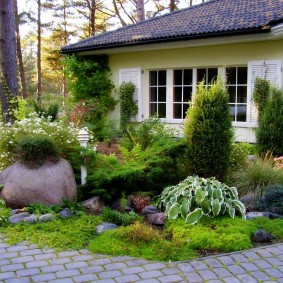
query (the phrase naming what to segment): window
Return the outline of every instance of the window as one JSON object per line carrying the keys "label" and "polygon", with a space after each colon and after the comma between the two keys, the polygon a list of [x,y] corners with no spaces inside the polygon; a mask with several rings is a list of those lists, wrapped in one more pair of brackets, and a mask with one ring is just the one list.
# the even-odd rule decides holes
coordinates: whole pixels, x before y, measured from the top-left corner
{"label": "window", "polygon": [[182,70],[174,70],[173,73],[173,118],[176,119],[184,119],[186,115],[186,112],[189,106],[189,101],[191,100],[193,85],[193,70],[191,69],[186,69]]}
{"label": "window", "polygon": [[149,74],[149,112],[150,116],[157,116],[160,118],[166,118],[166,87],[167,79],[166,70],[158,70],[156,71],[150,71]]}
{"label": "window", "polygon": [[205,80],[204,81],[204,86],[208,87],[207,86],[212,83],[212,81],[217,79],[218,73],[218,69],[216,68],[204,68],[200,69],[197,69],[197,84],[199,85],[201,81]]}
{"label": "window", "polygon": [[226,85],[228,90],[229,96],[230,113],[232,121],[237,122],[247,122],[247,67],[230,67],[226,69]]}

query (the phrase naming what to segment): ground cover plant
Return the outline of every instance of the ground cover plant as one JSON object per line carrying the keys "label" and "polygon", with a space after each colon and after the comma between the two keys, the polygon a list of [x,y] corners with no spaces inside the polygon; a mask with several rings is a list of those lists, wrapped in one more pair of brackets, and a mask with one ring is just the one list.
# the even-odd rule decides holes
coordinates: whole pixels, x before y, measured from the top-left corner
{"label": "ground cover plant", "polygon": [[66,219],[58,218],[52,222],[33,223],[35,224],[24,223],[13,225],[7,223],[3,226],[0,225],[0,233],[7,237],[9,244],[16,244],[23,241],[27,241],[41,247],[57,248],[58,250],[67,249],[87,249],[95,253],[100,253],[112,255],[125,255],[160,261],[173,261],[193,259],[207,254],[229,252],[247,249],[253,247],[253,241],[252,237],[255,231],[262,228],[273,236],[274,241],[283,241],[283,219],[272,220],[264,218],[259,218],[252,220],[245,220],[239,217],[232,219],[228,217],[202,219],[195,225],[185,224],[184,219],[169,220],[163,231],[157,230],[150,226],[141,222],[137,222],[128,226],[122,226],[116,229],[110,231],[106,231],[100,235],[97,234],[95,228],[102,220],[100,216],[95,216],[83,214],[79,216],[75,216]]}

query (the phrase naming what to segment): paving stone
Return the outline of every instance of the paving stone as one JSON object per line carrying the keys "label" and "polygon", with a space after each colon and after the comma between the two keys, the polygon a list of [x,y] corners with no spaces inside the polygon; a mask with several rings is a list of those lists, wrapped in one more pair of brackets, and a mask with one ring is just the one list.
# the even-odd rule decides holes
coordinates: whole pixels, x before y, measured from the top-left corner
{"label": "paving stone", "polygon": [[11,260],[7,259],[4,259],[0,260],[0,266],[5,265],[7,265],[11,263]]}
{"label": "paving stone", "polygon": [[231,256],[236,262],[240,263],[244,263],[249,262],[249,258],[248,258],[241,254],[232,254]]}
{"label": "paving stone", "polygon": [[141,266],[135,266],[137,267],[133,267],[123,268],[122,271],[125,275],[129,275],[138,273],[146,271],[143,269],[145,268],[139,267]]}
{"label": "paving stone", "polygon": [[43,274],[32,276],[33,283],[34,282],[41,282],[48,281],[56,279],[56,276],[52,273],[46,273],[48,274]]}
{"label": "paving stone", "polygon": [[103,280],[92,281],[89,283],[117,283],[112,279],[101,279]]}
{"label": "paving stone", "polygon": [[53,265],[49,266],[41,267],[42,272],[45,273],[53,273],[51,272],[55,273],[54,272],[62,271],[66,270],[64,266],[62,265]]}
{"label": "paving stone", "polygon": [[167,276],[159,277],[158,280],[163,283],[173,283],[182,281],[184,279],[181,276],[177,275],[169,275]]}
{"label": "paving stone", "polygon": [[12,278],[16,277],[15,273],[13,272],[1,272],[0,275],[0,280],[3,280]]}
{"label": "paving stone", "polygon": [[203,280],[197,273],[193,272],[191,273],[184,273],[183,275],[187,280],[187,282],[194,283],[203,282]]}
{"label": "paving stone", "polygon": [[200,270],[199,272],[198,270],[198,274],[205,280],[208,280],[217,279],[217,277],[215,273],[210,270]]}
{"label": "paving stone", "polygon": [[161,282],[156,279],[147,279],[145,280],[137,281],[134,283],[159,283]]}
{"label": "paving stone", "polygon": [[99,278],[94,274],[86,274],[82,275],[73,277],[74,282],[80,283],[81,282],[89,282],[93,280],[97,280]]}
{"label": "paving stone", "polygon": [[272,254],[276,256],[278,255],[282,255],[283,254],[283,250],[276,248],[278,247],[273,246],[271,247],[266,247],[266,250]]}
{"label": "paving stone", "polygon": [[[226,283],[240,283],[242,282],[237,279],[238,278],[232,277],[227,277],[222,280]],[[245,283],[247,283],[246,281]]]}
{"label": "paving stone", "polygon": [[97,275],[102,279],[110,279],[122,276],[121,272],[119,271],[109,271],[105,272],[102,272]]}
{"label": "paving stone", "polygon": [[35,255],[43,253],[41,252],[43,251],[39,249],[35,249],[29,250],[30,249],[26,250],[20,251],[20,255],[23,256]]}
{"label": "paving stone", "polygon": [[17,278],[9,279],[4,282],[8,283],[30,283],[30,279],[27,277],[20,277],[22,278]]}
{"label": "paving stone", "polygon": [[166,275],[175,275],[181,273],[179,269],[175,268],[171,267],[173,268],[166,268],[161,270],[162,273]]}
{"label": "paving stone", "polygon": [[255,260],[254,263],[256,265],[260,268],[264,269],[268,268],[272,268],[272,265],[266,261],[264,260]]}
{"label": "paving stone", "polygon": [[75,269],[73,270],[68,270],[56,272],[56,276],[59,278],[69,277],[81,275],[79,271]]}
{"label": "paving stone", "polygon": [[220,260],[224,265],[228,266],[229,265],[234,265],[235,263],[234,259],[228,256],[221,256],[217,259]]}
{"label": "paving stone", "polygon": [[116,277],[115,280],[117,283],[124,283],[135,282],[141,279],[138,276],[134,274],[131,275],[127,275],[119,277]]}
{"label": "paving stone", "polygon": [[143,265],[143,268],[148,271],[152,270],[161,269],[165,268],[166,266],[162,263],[151,263],[149,264]]}
{"label": "paving stone", "polygon": [[22,256],[15,258],[11,259],[12,263],[24,263],[34,261],[34,257],[30,256]]}
{"label": "paving stone", "polygon": [[90,263],[92,265],[103,265],[111,263],[111,262],[110,260],[106,258],[102,258],[102,259],[91,260]]}
{"label": "paving stone", "polygon": [[78,251],[68,251],[64,252],[60,252],[58,253],[58,257],[69,257],[76,256],[80,255]]}
{"label": "paving stone", "polygon": [[0,254],[0,260],[3,259],[5,259],[14,258],[18,256],[18,253],[16,252],[7,252],[9,253]]}
{"label": "paving stone", "polygon": [[261,271],[253,271],[255,272],[251,272],[250,275],[259,281],[263,281],[264,282],[271,279],[268,275]]}
{"label": "paving stone", "polygon": [[190,263],[192,267],[196,270],[208,270],[209,268],[204,262],[200,261],[191,261]]}
{"label": "paving stone", "polygon": [[65,278],[63,279],[59,279],[48,281],[48,283],[73,283],[74,281],[70,278]]}
{"label": "paving stone", "polygon": [[270,268],[263,270],[269,275],[272,277],[276,278],[280,278],[283,277],[283,273],[277,269],[275,268]]}
{"label": "paving stone", "polygon": [[240,266],[242,267],[247,271],[249,272],[258,270],[259,269],[255,264],[251,263],[245,263]]}
{"label": "paving stone", "polygon": [[27,268],[31,268],[38,267],[48,266],[48,262],[46,261],[35,261],[33,262],[29,262],[25,264]]}
{"label": "paving stone", "polygon": [[39,254],[34,256],[35,260],[42,260],[51,259],[55,259],[56,257],[57,256],[53,253],[48,253],[50,254]]}
{"label": "paving stone", "polygon": [[246,251],[248,252],[243,252],[243,255],[249,259],[249,261],[254,260],[261,259],[261,258],[256,252],[252,251]]}
{"label": "paving stone", "polygon": [[206,259],[205,261],[208,266],[211,267],[215,268],[218,267],[222,267],[222,264],[216,259]]}
{"label": "paving stone", "polygon": [[269,252],[266,250],[256,250],[256,253],[262,258],[272,257],[273,255]]}
{"label": "paving stone", "polygon": [[258,281],[254,278],[247,274],[242,274],[237,276],[241,282],[250,283],[257,283]]}
{"label": "paving stone", "polygon": [[135,260],[126,261],[125,263],[129,266],[133,267],[134,266],[141,266],[145,264],[146,264],[150,263],[146,260],[138,259],[133,259]]}
{"label": "paving stone", "polygon": [[71,263],[73,261],[69,258],[58,258],[56,259],[48,260],[50,264],[50,265],[54,265],[61,264]]}
{"label": "paving stone", "polygon": [[25,268],[24,267],[23,264],[8,264],[10,265],[5,265],[0,267],[0,269],[2,272],[15,271],[21,270]]}
{"label": "paving stone", "polygon": [[227,267],[230,272],[234,275],[243,274],[247,272],[240,266],[236,265],[235,265],[231,265]]}
{"label": "paving stone", "polygon": [[25,250],[29,249],[28,248],[27,246],[11,246],[7,247],[7,252],[17,252]]}
{"label": "paving stone", "polygon": [[212,270],[216,273],[214,274],[217,274],[219,278],[231,277],[232,275],[230,271],[225,268],[215,268]]}
{"label": "paving stone", "polygon": [[80,261],[93,260],[93,256],[91,255],[77,255],[79,256],[74,256],[72,257],[73,261],[77,262]]}
{"label": "paving stone", "polygon": [[102,268],[104,267],[98,266],[93,266],[89,267],[81,268],[80,271],[82,274],[96,273],[106,271]]}
{"label": "paving stone", "polygon": [[88,267],[89,266],[87,262],[80,261],[78,262],[77,262],[65,264],[66,269],[77,269],[85,267]]}
{"label": "paving stone", "polygon": [[30,276],[38,274],[40,274],[40,270],[37,268],[29,268],[31,269],[26,269],[20,270],[16,272],[17,276],[21,277],[24,276]]}
{"label": "paving stone", "polygon": [[110,263],[112,264],[108,264],[104,265],[104,268],[109,271],[114,270],[116,270],[120,269],[127,268],[127,265],[124,263]]}
{"label": "paving stone", "polygon": [[139,274],[142,279],[156,278],[157,277],[162,276],[164,275],[160,272],[162,271],[157,270],[154,270],[145,272]]}
{"label": "paving stone", "polygon": [[223,283],[223,281],[219,280],[208,280],[205,282],[210,283]]}
{"label": "paving stone", "polygon": [[185,273],[195,272],[194,271],[194,269],[190,264],[186,263],[180,263],[177,265],[180,270]]}
{"label": "paving stone", "polygon": [[272,257],[274,258],[266,258],[265,260],[271,264],[271,265],[275,267],[278,266],[283,265],[283,263],[280,259],[276,258]]}

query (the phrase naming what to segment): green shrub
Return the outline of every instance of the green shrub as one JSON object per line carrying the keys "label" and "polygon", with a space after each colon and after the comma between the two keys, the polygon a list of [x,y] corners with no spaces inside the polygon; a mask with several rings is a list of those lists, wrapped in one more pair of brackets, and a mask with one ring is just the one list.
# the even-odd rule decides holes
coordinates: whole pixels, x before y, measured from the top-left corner
{"label": "green shrub", "polygon": [[256,132],[256,137],[258,150],[260,154],[264,154],[269,151],[273,152],[274,156],[279,156],[283,155],[283,141],[282,137],[283,127],[283,90],[280,90],[273,88],[271,93],[271,97],[269,97],[267,101],[260,120],[259,122],[259,126]]}
{"label": "green shrub", "polygon": [[137,114],[138,110],[137,104],[134,100],[133,97],[135,90],[135,85],[131,82],[122,82],[122,83],[119,87],[118,91],[120,99],[120,129],[122,132],[126,131],[127,127],[130,123],[132,118]]}
{"label": "green shrub", "polygon": [[267,186],[272,184],[283,183],[283,170],[279,170],[273,167],[273,157],[269,154],[267,154],[263,157],[257,157],[257,161],[249,161],[247,165],[244,169],[240,169],[236,171],[232,174],[231,183],[237,187],[239,192],[240,196],[243,196],[250,193],[253,193],[257,199],[262,197]]}
{"label": "green shrub", "polygon": [[228,173],[233,133],[228,103],[229,103],[227,91],[219,79],[217,82],[213,83],[210,87],[206,88],[203,81],[199,87],[192,106],[188,110],[185,125],[185,136],[187,140],[189,148],[189,156],[188,160],[190,171],[193,174],[203,177],[215,177],[221,181],[225,180]]}
{"label": "green shrub", "polygon": [[142,217],[134,212],[124,213],[122,213],[116,210],[110,209],[112,208],[105,207],[103,211],[101,216],[103,221],[113,223],[119,226],[127,226],[132,224],[138,221],[142,221]]}
{"label": "green shrub", "polygon": [[268,80],[257,77],[255,81],[253,94],[253,98],[255,103],[258,110],[259,121],[261,119],[265,106],[269,98],[270,94],[270,84]]}
{"label": "green shrub", "polygon": [[266,187],[263,197],[259,200],[256,204],[257,209],[261,211],[267,210],[271,210],[275,208],[276,208],[276,212],[283,214],[283,185],[281,184],[278,184],[274,185],[270,185]]}
{"label": "green shrub", "polygon": [[8,219],[10,216],[10,208],[7,208],[6,205],[5,201],[2,199],[0,199],[0,227],[5,227],[8,223]]}
{"label": "green shrub", "polygon": [[56,120],[58,115],[59,109],[59,104],[57,103],[53,103],[46,107],[44,105],[40,104],[35,101],[33,101],[33,104],[35,111],[38,115],[40,117],[42,116],[47,119],[49,117],[51,117],[50,120],[52,122]]}
{"label": "green shrub", "polygon": [[194,176],[190,176],[178,184],[178,185],[165,188],[160,197],[158,205],[161,209],[165,209],[165,215],[170,219],[176,219],[180,216],[187,221],[185,223],[193,224],[197,223],[203,216],[214,217],[227,214],[234,219],[236,212],[244,218],[245,212],[245,207],[238,199],[237,189],[233,187],[229,187],[223,183],[221,183],[214,178],[205,179]]}
{"label": "green shrub", "polygon": [[40,167],[46,161],[50,161],[56,163],[60,158],[60,151],[53,138],[47,136],[41,135],[27,135],[29,136],[24,136],[17,140],[15,146],[15,159],[22,162],[29,167],[34,168]]}

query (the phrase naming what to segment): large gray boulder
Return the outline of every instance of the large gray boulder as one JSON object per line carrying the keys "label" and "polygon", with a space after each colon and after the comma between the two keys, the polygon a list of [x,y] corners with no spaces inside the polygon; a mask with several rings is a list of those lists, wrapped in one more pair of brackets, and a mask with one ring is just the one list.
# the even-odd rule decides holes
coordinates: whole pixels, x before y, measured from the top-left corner
{"label": "large gray boulder", "polygon": [[77,189],[74,174],[71,166],[65,159],[60,159],[57,163],[49,162],[44,163],[41,167],[34,169],[29,168],[22,163],[18,162],[8,167],[0,173],[0,184],[4,185],[3,189],[0,192],[0,198],[4,199],[8,206],[15,208],[19,208],[27,206],[30,204],[57,205],[61,205],[63,203],[63,199],[66,198],[72,201],[77,197]]}

